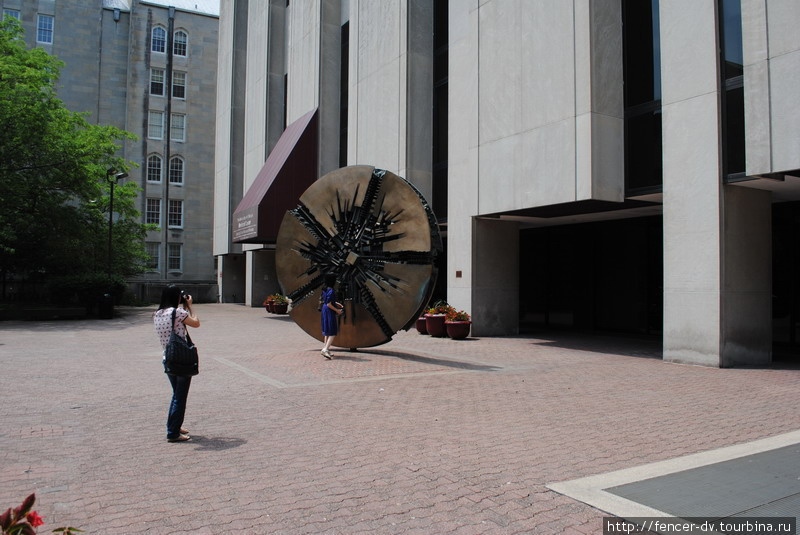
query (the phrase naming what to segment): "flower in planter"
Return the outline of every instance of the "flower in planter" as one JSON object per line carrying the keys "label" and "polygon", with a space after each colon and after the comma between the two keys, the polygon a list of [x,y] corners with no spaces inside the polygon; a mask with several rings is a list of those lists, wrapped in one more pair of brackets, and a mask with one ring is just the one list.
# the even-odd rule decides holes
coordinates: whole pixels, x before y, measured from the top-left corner
{"label": "flower in planter", "polygon": [[453,309],[446,314],[446,322],[462,322],[471,321],[471,317],[468,313],[464,312],[466,311]]}
{"label": "flower in planter", "polygon": [[288,304],[288,300],[286,296],[280,294],[276,294],[272,296],[273,298],[273,302],[276,304]]}
{"label": "flower in planter", "polygon": [[452,311],[456,310],[445,301],[441,300],[435,303],[431,308],[427,309],[426,313],[430,315],[446,315]]}
{"label": "flower in planter", "polygon": [[[0,515],[0,528],[2,535],[35,535],[38,527],[44,524],[44,520],[37,512],[32,510],[33,505],[35,501],[35,494],[30,494],[23,502],[20,506],[14,509],[10,508],[4,513]],[[83,531],[73,527],[62,527],[53,530],[54,533],[61,533],[64,535],[71,535]]]}

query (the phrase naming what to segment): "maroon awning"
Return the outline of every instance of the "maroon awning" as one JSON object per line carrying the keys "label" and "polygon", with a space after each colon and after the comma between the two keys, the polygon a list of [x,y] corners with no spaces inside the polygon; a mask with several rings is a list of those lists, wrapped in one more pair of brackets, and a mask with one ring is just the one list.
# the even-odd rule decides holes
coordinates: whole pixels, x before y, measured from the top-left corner
{"label": "maroon awning", "polygon": [[317,179],[318,165],[318,135],[317,114],[315,109],[294,122],[285,129],[254,181],[243,197],[233,214],[232,221],[232,233],[233,243],[275,243],[280,225],[287,210],[295,208],[301,195]]}

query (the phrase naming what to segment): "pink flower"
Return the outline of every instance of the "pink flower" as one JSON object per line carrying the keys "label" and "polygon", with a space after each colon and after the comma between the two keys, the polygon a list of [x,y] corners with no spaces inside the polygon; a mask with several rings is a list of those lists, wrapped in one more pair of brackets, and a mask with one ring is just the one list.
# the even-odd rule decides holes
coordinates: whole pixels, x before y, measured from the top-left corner
{"label": "pink flower", "polygon": [[35,511],[32,511],[26,515],[26,518],[32,527],[38,527],[44,524],[43,518]]}

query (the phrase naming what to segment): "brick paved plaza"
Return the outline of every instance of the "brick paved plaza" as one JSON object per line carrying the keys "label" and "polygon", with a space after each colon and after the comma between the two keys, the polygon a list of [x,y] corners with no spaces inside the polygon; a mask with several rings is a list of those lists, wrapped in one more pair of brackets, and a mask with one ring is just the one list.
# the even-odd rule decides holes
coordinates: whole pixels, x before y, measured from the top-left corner
{"label": "brick paved plaza", "polygon": [[764,369],[710,369],[663,363],[654,342],[598,337],[435,339],[412,331],[399,333],[390,344],[326,361],[319,354],[319,345],[287,318],[236,305],[198,305],[202,326],[191,334],[201,350],[201,374],[192,381],[185,424],[194,436],[189,443],[166,443],[165,422],[170,389],[160,364],[160,349],[150,321],[151,309],[123,309],[115,320],[0,322],[0,509],[15,505],[35,490],[37,506],[46,523],[40,534],[67,523],[93,534],[425,534],[600,533],[603,512],[547,489],[546,485],[760,439],[800,429],[800,370],[787,366]]}

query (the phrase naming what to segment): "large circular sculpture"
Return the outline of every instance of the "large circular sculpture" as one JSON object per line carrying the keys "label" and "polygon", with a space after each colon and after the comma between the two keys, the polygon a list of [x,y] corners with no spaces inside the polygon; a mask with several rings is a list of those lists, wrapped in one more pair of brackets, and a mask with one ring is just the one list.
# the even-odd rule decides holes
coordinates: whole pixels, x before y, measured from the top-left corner
{"label": "large circular sculpture", "polygon": [[277,239],[276,261],[278,278],[283,291],[292,301],[291,318],[312,337],[323,340],[318,306],[324,275],[331,272],[337,276],[339,297],[346,308],[333,345],[349,348],[369,347],[388,342],[399,329],[407,329],[414,323],[431,297],[437,274],[436,257],[442,252],[442,244],[434,214],[421,194],[407,181],[393,173],[368,166],[351,166],[336,170],[320,178],[303,193],[296,208],[287,212],[282,222]]}

